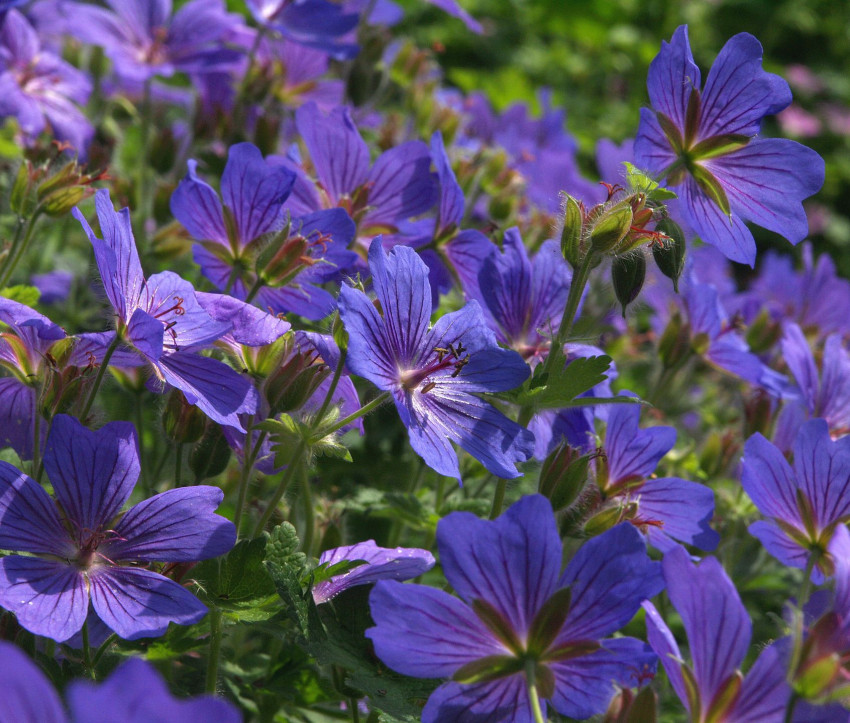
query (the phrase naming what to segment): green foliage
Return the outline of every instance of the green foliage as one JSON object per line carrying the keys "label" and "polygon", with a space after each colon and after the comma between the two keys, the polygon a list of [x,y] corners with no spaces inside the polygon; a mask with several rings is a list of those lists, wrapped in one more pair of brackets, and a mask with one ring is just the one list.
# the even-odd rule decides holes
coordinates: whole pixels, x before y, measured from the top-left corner
{"label": "green foliage", "polygon": [[281,609],[275,585],[264,564],[266,554],[267,536],[248,540],[242,540],[226,556],[199,563],[192,572],[198,586],[198,595],[207,605],[219,608],[226,616],[235,621],[250,623],[269,619]]}
{"label": "green foliage", "polygon": [[519,389],[502,396],[520,405],[528,405],[538,409],[558,409],[576,405],[574,399],[608,378],[606,374],[613,360],[605,355],[591,357],[579,357],[570,362],[561,374],[544,374],[542,364],[535,368],[535,373]]}
{"label": "green foliage", "polygon": [[38,303],[41,294],[38,288],[26,285],[17,285],[0,289],[0,296],[4,297],[25,305],[33,307]]}
{"label": "green foliage", "polygon": [[422,707],[435,686],[435,681],[411,679],[395,673],[376,661],[371,649],[371,644],[363,633],[372,625],[368,610],[368,589],[361,587],[347,591],[337,598],[338,608],[343,613],[337,616],[335,605],[330,603],[317,607],[313,601],[311,593],[302,587],[302,582],[307,576],[307,559],[298,549],[300,544],[294,526],[284,523],[273,530],[266,546],[265,564],[291,618],[297,625],[298,644],[322,665],[332,666],[345,671],[345,686],[355,688],[357,698],[367,695],[373,705],[401,721],[417,721]]}

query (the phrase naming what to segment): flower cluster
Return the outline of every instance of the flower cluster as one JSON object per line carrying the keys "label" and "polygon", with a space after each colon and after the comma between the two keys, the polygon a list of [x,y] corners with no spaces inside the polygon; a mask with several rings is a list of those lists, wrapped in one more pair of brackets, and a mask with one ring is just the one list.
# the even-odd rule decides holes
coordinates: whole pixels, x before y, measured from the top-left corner
{"label": "flower cluster", "polygon": [[[434,52],[391,40],[404,11],[389,0],[33,0],[0,2],[0,496],[0,721],[191,721],[381,719],[471,723],[603,718],[607,721],[689,719],[698,723],[847,720],[850,701],[850,361],[846,265],[803,244],[801,265],[776,250],[759,254],[762,227],[798,245],[815,228],[803,203],[825,183],[825,161],[798,141],[769,137],[769,117],[790,106],[790,85],[762,68],[762,45],[745,32],[725,44],[703,83],[682,25],[648,67],[648,102],[617,141],[598,138],[596,179],[582,153],[588,129],[573,138],[552,90],[539,90],[539,111],[446,87]],[[430,0],[457,33],[493,33],[454,0]]]}

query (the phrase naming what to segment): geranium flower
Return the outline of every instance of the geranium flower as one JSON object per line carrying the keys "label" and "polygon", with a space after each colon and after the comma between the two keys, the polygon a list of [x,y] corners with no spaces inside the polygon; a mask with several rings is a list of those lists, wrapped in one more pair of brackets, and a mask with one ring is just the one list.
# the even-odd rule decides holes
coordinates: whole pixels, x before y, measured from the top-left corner
{"label": "geranium flower", "polygon": [[95,432],[87,429],[70,415],[55,416],[42,461],[56,496],[55,503],[39,484],[6,462],[0,462],[0,548],[30,554],[0,557],[0,605],[15,613],[20,624],[30,632],[64,642],[81,629],[91,605],[102,621],[123,639],[163,635],[171,622],[187,625],[199,621],[207,612],[203,604],[184,587],[157,572],[134,563],[169,562],[192,562],[219,556],[230,550],[235,542],[235,525],[214,513],[224,496],[220,489],[207,486],[174,489],[151,497],[119,515],[132,492],[140,472],[136,430],[130,423],[111,422]]}
{"label": "geranium flower", "polygon": [[495,475],[510,478],[519,476],[514,464],[529,458],[533,448],[533,436],[476,395],[480,393],[503,391],[519,386],[530,372],[518,353],[500,348],[484,321],[477,302],[470,302],[462,310],[444,315],[430,329],[431,297],[427,266],[412,249],[399,245],[386,255],[379,237],[370,246],[369,261],[373,284],[383,312],[383,317],[365,293],[343,285],[339,302],[340,313],[349,337],[348,364],[351,371],[371,381],[381,389],[390,391],[415,451],[437,472],[460,479],[458,460],[450,442],[460,445]]}
{"label": "geranium flower", "polygon": [[684,548],[678,547],[666,552],[662,565],[670,601],[681,617],[688,640],[691,662],[687,664],[671,632],[651,602],[644,602],[649,642],[663,664],[674,691],[688,710],[692,722],[725,721],[740,723],[779,723],[783,718],[790,690],[785,680],[786,673],[780,650],[775,646],[767,646],[744,677],[739,669],[750,647],[752,624],[734,585],[716,559],[710,557],[695,565]]}
{"label": "geranium flower", "polygon": [[785,80],[761,69],[763,50],[756,37],[742,32],[729,40],[719,54],[702,89],[700,71],[693,61],[686,26],[680,26],[651,63],[647,82],[652,109],[641,109],[641,122],[635,142],[635,164],[659,177],[680,196],[671,206],[702,240],[715,246],[732,260],[754,265],[756,253],[754,238],[744,222],[749,221],[782,235],[795,244],[807,236],[808,224],[801,201],[820,190],[824,179],[824,161],[816,152],[791,140],[757,138],[763,117],[774,114],[791,104],[791,92]]}
{"label": "geranium flower", "polygon": [[96,723],[109,720],[119,720],[123,723],[149,723],[153,720],[163,723],[191,723],[202,720],[212,723],[237,723],[243,719],[231,703],[207,695],[185,700],[173,698],[153,665],[139,658],[131,658],[125,661],[100,684],[80,680],[71,682],[66,695],[71,716],[66,715],[58,694],[43,672],[21,650],[11,643],[0,641],[0,677],[4,682],[4,694],[0,699],[0,720],[12,722],[65,723]]}
{"label": "geranium flower", "polygon": [[332,566],[344,561],[358,561],[362,563],[348,571],[317,583],[312,589],[312,596],[316,604],[327,602],[345,590],[360,585],[370,584],[383,579],[388,579],[402,581],[417,577],[432,568],[436,562],[433,556],[428,550],[413,548],[384,548],[377,546],[372,539],[352,545],[339,547],[323,552],[319,559],[319,565]]}
{"label": "geranium flower", "polygon": [[238,413],[254,413],[258,397],[250,381],[222,362],[193,352],[209,345],[232,329],[232,323],[215,321],[196,300],[194,287],[174,273],[167,271],[144,278],[130,224],[129,209],[115,212],[107,189],[101,189],[95,195],[97,212],[104,239],[97,237],[77,207],[72,212],[90,239],[107,296],[117,315],[118,332],[150,365],[162,387],[167,383],[181,390],[189,402],[196,405],[213,420],[221,424],[242,429]]}
{"label": "geranium flower", "polygon": [[288,236],[281,240],[279,254],[270,260],[266,268],[280,267],[278,273],[269,272],[268,282],[254,296],[259,306],[271,309],[274,313],[291,312],[316,320],[323,318],[335,309],[335,300],[320,284],[334,279],[358,257],[346,249],[354,236],[354,224],[343,209],[321,210],[288,219],[283,205],[292,190],[296,175],[275,158],[264,159],[259,149],[248,142],[230,146],[227,162],[221,180],[221,197],[196,174],[196,161],[189,161],[189,172],[171,196],[171,211],[199,243],[194,246],[194,258],[204,274],[220,289],[245,300],[258,280],[254,257],[271,241],[267,235],[288,229]]}
{"label": "geranium flower", "polygon": [[356,43],[350,42],[345,37],[358,25],[359,15],[355,12],[348,12],[344,4],[322,0],[247,0],[248,7],[257,22],[262,26],[272,28],[288,39],[311,48],[320,50],[337,59],[349,59],[355,56],[359,49]]}
{"label": "geranium flower", "polygon": [[797,384],[796,397],[787,400],[778,418],[773,442],[784,450],[789,449],[800,427],[806,419],[821,418],[825,420],[832,436],[838,437],[850,433],[850,355],[844,347],[841,336],[837,333],[829,335],[824,344],[820,373],[813,354],[804,333],[796,323],[785,324],[784,334],[781,344],[782,355]]}
{"label": "geranium flower", "polygon": [[805,570],[811,555],[815,555],[812,580],[819,582],[833,573],[833,563],[827,551],[836,527],[850,520],[850,436],[832,442],[826,420],[814,419],[800,426],[793,448],[793,468],[786,460],[780,450],[759,434],[754,434],[745,445],[741,471],[741,484],[758,509],[769,520],[759,520],[750,525],[749,532],[761,541],[767,551],[785,565]]}
{"label": "geranium flower", "polygon": [[316,181],[311,178],[302,164],[290,158],[288,165],[297,175],[293,191],[285,206],[296,216],[324,208],[340,207],[345,209],[357,224],[358,236],[370,238],[378,233],[396,234],[404,222],[429,210],[437,199],[438,191],[435,176],[430,172],[431,160],[428,146],[420,141],[410,141],[386,150],[371,164],[369,147],[360,135],[347,107],[338,107],[326,114],[314,103],[307,103],[296,110],[296,128],[307,150]]}
{"label": "geranium flower", "polygon": [[422,713],[423,723],[461,721],[520,722],[533,721],[528,685],[535,685],[544,710],[550,704],[559,714],[580,719],[603,712],[619,686],[634,687],[653,674],[656,661],[643,642],[628,637],[606,638],[633,618],[643,599],[656,595],[663,587],[659,563],[649,560],[642,538],[631,525],[620,525],[585,543],[561,573],[562,547],[551,506],[543,496],[524,497],[494,521],[482,520],[466,512],[453,512],[438,523],[437,538],[443,572],[460,599],[442,590],[392,581],[379,581],[370,595],[371,614],[377,625],[366,632],[382,661],[394,670],[413,677],[452,678],[432,694]]}
{"label": "geranium flower", "polygon": [[37,33],[24,16],[16,10],[10,10],[0,21],[0,117],[15,116],[28,142],[32,141],[45,129],[50,128],[57,139],[70,143],[80,156],[84,156],[95,129],[78,106],[87,102],[91,89],[91,82],[87,75],[47,50],[42,49]]}
{"label": "geranium flower", "polygon": [[629,522],[646,534],[651,544],[664,551],[676,546],[674,539],[707,550],[713,550],[719,542],[719,535],[708,526],[714,514],[714,493],[708,486],[674,477],[657,478],[653,474],[660,460],[674,447],[677,432],[674,427],[657,426],[646,429],[639,429],[640,406],[635,404],[617,404],[609,408],[603,447],[604,461],[598,460],[596,482],[602,498],[620,509],[621,519]]}
{"label": "geranium flower", "polygon": [[68,30],[83,41],[103,47],[106,54],[112,61],[116,75],[130,81],[145,81],[155,76],[169,77],[178,72],[197,74],[226,70],[239,61],[241,54],[223,47],[223,38],[240,23],[240,16],[226,12],[223,0],[192,0],[182,5],[172,17],[172,0],[106,0],[111,9],[76,2],[64,9]]}

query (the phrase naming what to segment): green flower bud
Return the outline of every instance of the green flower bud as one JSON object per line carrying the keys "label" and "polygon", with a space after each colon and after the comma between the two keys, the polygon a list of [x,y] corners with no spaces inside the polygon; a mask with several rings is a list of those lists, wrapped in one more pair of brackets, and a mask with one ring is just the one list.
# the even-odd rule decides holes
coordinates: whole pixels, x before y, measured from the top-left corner
{"label": "green flower bud", "polygon": [[684,235],[680,226],[670,219],[664,219],[656,225],[655,229],[670,239],[661,245],[655,244],[652,249],[655,261],[660,271],[673,282],[674,291],[678,294],[678,282],[684,268],[686,245]]}
{"label": "green flower bud", "polygon": [[625,318],[627,306],[638,297],[645,280],[646,270],[646,260],[642,253],[638,252],[623,256],[615,256],[612,263],[612,281],[617,299],[621,305],[623,318]]}
{"label": "green flower bud", "polygon": [[189,467],[195,477],[195,483],[217,476],[226,469],[231,455],[231,450],[224,436],[220,426],[216,423],[208,421],[203,435],[199,442],[194,445],[189,455]]}
{"label": "green flower bud", "polygon": [[566,444],[562,444],[552,451],[543,462],[539,480],[539,492],[548,498],[556,512],[569,506],[576,500],[587,482],[589,455],[581,455],[579,451]]}
{"label": "green flower bud", "polygon": [[170,439],[178,443],[192,443],[198,441],[203,435],[206,422],[206,417],[203,412],[194,405],[190,405],[181,391],[173,389],[169,394],[162,416],[163,427],[166,434]]}
{"label": "green flower bud", "polygon": [[589,518],[584,524],[584,532],[589,536],[597,536],[612,528],[622,520],[623,514],[623,509],[618,505],[611,505],[602,509]]}
{"label": "green flower bud", "polygon": [[683,362],[685,358],[691,354],[690,341],[690,327],[682,321],[681,317],[677,312],[670,319],[659,341],[658,352],[665,368],[672,368]]}
{"label": "green flower bud", "polygon": [[582,257],[581,242],[583,231],[583,214],[578,202],[571,196],[564,194],[564,212],[563,227],[561,233],[561,249],[564,257],[574,269],[577,269],[581,262]]}
{"label": "green flower bud", "polygon": [[600,254],[606,254],[614,252],[619,247],[621,242],[628,234],[631,228],[633,219],[633,212],[631,206],[628,202],[622,202],[603,212],[594,224],[590,233],[590,246],[593,251]]}

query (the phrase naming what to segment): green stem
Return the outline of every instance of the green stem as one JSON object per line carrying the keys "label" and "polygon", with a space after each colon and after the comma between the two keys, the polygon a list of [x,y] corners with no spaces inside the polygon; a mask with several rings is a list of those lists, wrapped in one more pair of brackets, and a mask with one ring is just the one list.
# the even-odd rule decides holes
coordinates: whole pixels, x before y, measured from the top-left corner
{"label": "green stem", "polygon": [[314,418],[317,424],[320,423],[332,401],[332,397],[335,392],[345,365],[346,354],[344,350],[340,350],[340,354],[329,389],[326,394],[322,404],[318,412]]}
{"label": "green stem", "polygon": [[787,704],[784,717],[784,723],[792,723],[794,711],[797,703],[799,699],[799,695],[795,692],[792,691]]}
{"label": "green stem", "polygon": [[36,399],[34,414],[34,435],[33,440],[32,469],[32,476],[39,482],[41,464],[40,466],[41,414],[39,408],[38,399]]}
{"label": "green stem", "polygon": [[5,286],[5,281],[12,272],[8,272],[9,266],[17,254],[17,251],[23,230],[26,225],[25,220],[19,216],[17,218],[15,232],[8,254],[8,260],[4,265],[2,271],[0,274],[0,279],[4,279],[4,283],[0,283],[0,290]]}
{"label": "green stem", "polygon": [[390,396],[390,392],[383,392],[373,400],[354,412],[340,420],[330,427],[326,428],[320,430],[319,436],[311,435],[308,442],[312,445],[319,441],[323,438],[333,433],[346,426],[357,419],[369,413],[379,406]]}
{"label": "green stem", "polygon": [[82,632],[82,644],[84,664],[86,670],[90,677],[94,680],[96,676],[92,662],[89,638],[89,633],[87,621],[83,623]]}
{"label": "green stem", "polygon": [[141,231],[137,235],[137,243],[139,236],[144,236],[144,231],[150,212],[149,206],[150,204],[148,182],[149,149],[151,122],[151,78],[144,81],[142,104],[140,109],[141,121],[141,156],[139,160],[136,195],[136,206],[134,216],[137,220],[137,228]]}
{"label": "green stem", "polygon": [[175,472],[175,480],[174,487],[178,489],[181,485],[183,454],[184,443],[178,443],[176,447]]}
{"label": "green stem", "polygon": [[535,723],[547,723],[543,714],[536,686],[534,666],[534,661],[529,661],[526,665],[526,675],[529,694],[529,699]]}
{"label": "green stem", "polygon": [[96,377],[88,398],[81,413],[80,417],[84,422],[90,411],[101,384],[102,380],[111,358],[120,343],[120,338],[117,334],[115,338],[108,348],[101,363]]}
{"label": "green stem", "polygon": [[267,525],[290,483],[298,467],[303,463],[302,457],[307,447],[306,441],[302,440],[297,446],[276,490],[275,491],[272,498],[267,505],[261,518],[257,524],[254,531],[253,537],[258,537]]}
{"label": "green stem", "polygon": [[312,553],[313,542],[315,527],[315,515],[313,507],[313,499],[307,465],[300,464],[300,477],[302,484],[302,489],[305,519],[305,527],[302,542],[302,549],[309,558]]}
{"label": "green stem", "polygon": [[147,496],[152,496],[151,475],[145,457],[144,432],[144,413],[142,401],[142,392],[137,392],[134,404],[135,410],[135,420],[138,438],[141,471],[142,485]]}
{"label": "green stem", "polygon": [[489,517],[492,520],[497,518],[501,514],[507,485],[507,479],[499,478],[493,500]]}
{"label": "green stem", "polygon": [[549,352],[543,367],[543,373],[551,372],[551,368],[557,358],[563,358],[563,347],[572,330],[583,293],[588,281],[595,255],[593,251],[588,251],[571,281],[567,303],[556,334],[552,340]]}
{"label": "green stem", "polygon": [[359,723],[360,719],[358,704],[357,700],[352,697],[348,699],[348,705],[352,715],[352,723]]}
{"label": "green stem", "polygon": [[211,608],[209,612],[210,638],[209,653],[205,688],[205,692],[209,694],[215,694],[217,688],[218,672],[221,646],[222,630],[222,612],[216,608]]}
{"label": "green stem", "polygon": [[245,299],[245,303],[251,303],[257,294],[261,289],[264,285],[264,281],[262,278],[258,277],[249,292]]}
{"label": "green stem", "polygon": [[117,634],[111,633],[98,649],[92,659],[92,666],[96,667],[97,665],[109,646],[118,638]]}
{"label": "green stem", "polygon": [[[247,498],[247,491],[250,484],[251,474],[262,445],[267,435],[266,431],[261,431],[254,446],[249,448],[248,454],[244,458],[240,476],[237,503],[234,516],[234,521],[238,532],[241,526],[241,522],[244,511]],[[246,439],[246,443],[249,442],[252,423],[247,426]]]}
{"label": "green stem", "polygon": [[25,253],[28,247],[32,237],[36,223],[40,215],[40,210],[36,210],[29,222],[26,232],[22,241],[18,244],[19,233],[17,233],[13,244],[13,250],[0,278],[0,289],[4,288],[9,281],[18,263]]}

